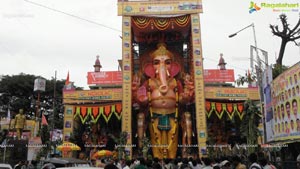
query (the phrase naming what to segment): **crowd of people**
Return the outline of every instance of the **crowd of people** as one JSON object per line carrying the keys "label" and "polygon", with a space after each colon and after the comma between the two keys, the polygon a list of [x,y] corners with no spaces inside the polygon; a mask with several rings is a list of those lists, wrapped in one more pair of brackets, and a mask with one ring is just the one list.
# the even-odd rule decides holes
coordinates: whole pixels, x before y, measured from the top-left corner
{"label": "crowd of people", "polygon": [[264,157],[258,157],[256,153],[253,153],[248,156],[248,159],[243,159],[238,156],[225,157],[218,159],[213,159],[206,157],[194,159],[195,158],[184,158],[166,159],[160,160],[156,158],[150,160],[146,160],[143,158],[139,158],[131,160],[108,160],[102,159],[100,163],[96,163],[96,161],[92,162],[94,166],[99,167],[106,169],[276,169],[277,167],[271,163]]}
{"label": "crowd of people", "polygon": [[[114,159],[111,157],[104,157],[100,159],[91,159],[90,164],[93,167],[97,167],[105,169],[278,169],[291,168],[300,169],[300,154],[297,158],[297,164],[293,167],[281,166],[280,163],[271,163],[266,157],[261,154],[257,153],[251,153],[248,157],[235,155],[236,156],[231,156],[211,159],[207,157],[197,158],[182,158],[168,159],[148,158],[150,159],[139,158],[128,160],[122,159],[120,160],[116,158]],[[34,164],[28,163],[28,161],[21,161],[13,167],[16,169],[33,169],[38,167]],[[55,165],[48,163],[43,166],[42,169],[54,169]]]}
{"label": "crowd of people", "polygon": [[28,161],[23,160],[19,161],[16,165],[15,164],[13,168],[16,169],[34,169],[34,167],[35,169],[34,164],[33,164]]}

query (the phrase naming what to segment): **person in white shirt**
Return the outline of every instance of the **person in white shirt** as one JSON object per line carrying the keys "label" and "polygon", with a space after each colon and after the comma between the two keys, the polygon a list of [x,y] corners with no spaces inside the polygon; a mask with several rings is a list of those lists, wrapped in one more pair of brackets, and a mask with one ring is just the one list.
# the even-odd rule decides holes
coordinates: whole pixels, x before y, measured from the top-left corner
{"label": "person in white shirt", "polygon": [[213,169],[212,164],[212,162],[210,158],[203,158],[204,165],[202,169]]}
{"label": "person in white shirt", "polygon": [[125,160],[127,161],[123,160],[122,162],[123,166],[122,164],[123,169],[130,169],[131,161],[129,160]]}
{"label": "person in white shirt", "polygon": [[250,165],[249,169],[262,169],[262,168],[257,162],[257,155],[255,153],[251,153],[248,158],[251,165]]}

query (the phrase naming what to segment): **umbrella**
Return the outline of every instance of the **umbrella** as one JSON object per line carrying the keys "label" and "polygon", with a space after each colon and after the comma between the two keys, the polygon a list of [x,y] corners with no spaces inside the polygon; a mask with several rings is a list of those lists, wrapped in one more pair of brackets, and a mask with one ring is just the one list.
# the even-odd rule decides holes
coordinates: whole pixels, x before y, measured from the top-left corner
{"label": "umbrella", "polygon": [[73,143],[69,142],[64,142],[62,143],[64,144],[57,146],[57,150],[64,151],[77,151],[82,149],[77,145]]}
{"label": "umbrella", "polygon": [[102,150],[98,151],[93,154],[93,158],[99,158],[103,157],[112,156],[113,155],[112,151],[106,150]]}

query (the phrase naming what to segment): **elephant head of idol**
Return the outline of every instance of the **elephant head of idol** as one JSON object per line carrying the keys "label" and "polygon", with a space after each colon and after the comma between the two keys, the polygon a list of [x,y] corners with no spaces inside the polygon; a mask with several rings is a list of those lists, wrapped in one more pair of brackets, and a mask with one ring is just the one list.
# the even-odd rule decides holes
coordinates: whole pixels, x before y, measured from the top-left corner
{"label": "elephant head of idol", "polygon": [[178,63],[174,62],[174,56],[168,49],[167,51],[166,44],[164,43],[159,43],[156,50],[155,50],[150,54],[152,62],[145,65],[144,70],[145,74],[150,77],[153,78],[157,78],[161,82],[159,87],[158,90],[159,90],[161,94],[166,94],[169,89],[168,83],[168,79],[173,77],[177,75],[180,71],[180,66]]}

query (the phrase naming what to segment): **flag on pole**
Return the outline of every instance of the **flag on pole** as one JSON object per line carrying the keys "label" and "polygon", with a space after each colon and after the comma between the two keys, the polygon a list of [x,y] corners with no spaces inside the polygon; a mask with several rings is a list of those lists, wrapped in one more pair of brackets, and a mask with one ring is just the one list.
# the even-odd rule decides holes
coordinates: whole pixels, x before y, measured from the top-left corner
{"label": "flag on pole", "polygon": [[68,70],[67,79],[66,77],[65,85],[69,85],[70,81],[69,80],[69,72]]}
{"label": "flag on pole", "polygon": [[248,70],[248,75],[247,73],[248,78],[247,76],[248,80],[248,81],[252,81],[251,73],[249,69]]}
{"label": "flag on pole", "polygon": [[46,117],[45,118],[44,114],[42,114],[42,125],[48,125],[48,123]]}

